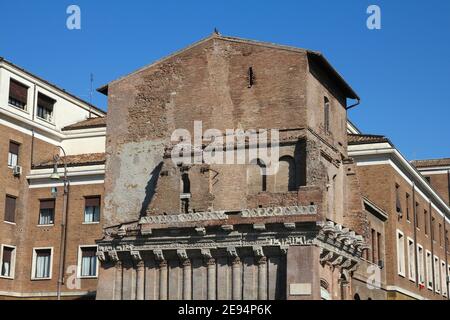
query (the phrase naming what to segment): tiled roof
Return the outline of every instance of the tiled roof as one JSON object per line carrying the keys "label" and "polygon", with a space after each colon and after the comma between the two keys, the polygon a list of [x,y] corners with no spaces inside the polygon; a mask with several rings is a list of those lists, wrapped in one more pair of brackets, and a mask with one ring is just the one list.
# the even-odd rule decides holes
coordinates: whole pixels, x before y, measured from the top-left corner
{"label": "tiled roof", "polygon": [[90,118],[85,120],[68,126],[63,128],[62,130],[64,131],[77,130],[82,129],[93,128],[106,127],[106,117],[98,117],[94,118]]}
{"label": "tiled roof", "polygon": [[388,138],[384,136],[378,135],[358,134],[348,134],[348,144],[353,145],[357,144],[361,144],[378,143],[389,142]]}
{"label": "tiled roof", "polygon": [[415,167],[420,168],[431,167],[450,166],[450,158],[444,158],[440,159],[435,159],[421,160],[411,161],[411,162]]}
{"label": "tiled roof", "polygon": [[[77,166],[96,165],[100,165],[105,163],[106,157],[105,153],[89,153],[91,154],[70,155],[65,157],[61,157],[59,164],[61,167],[65,163],[69,166]],[[53,158],[42,162],[33,166],[34,169],[42,169],[49,168],[53,167],[54,163]]]}

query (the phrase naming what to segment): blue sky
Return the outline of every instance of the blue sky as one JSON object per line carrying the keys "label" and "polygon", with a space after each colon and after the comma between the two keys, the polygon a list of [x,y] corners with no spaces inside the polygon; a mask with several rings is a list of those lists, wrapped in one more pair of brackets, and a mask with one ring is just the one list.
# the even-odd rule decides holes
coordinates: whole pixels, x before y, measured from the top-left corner
{"label": "blue sky", "polygon": [[[100,86],[183,47],[208,35],[217,27],[222,34],[278,43],[321,51],[362,98],[362,104],[350,112],[350,119],[366,133],[387,135],[408,159],[450,157],[450,100],[447,95],[450,91],[450,0],[415,1],[349,0],[337,1],[331,0],[249,1],[227,0],[167,1],[47,0],[0,1],[0,55],[36,74],[87,100],[89,96],[89,76],[91,72],[95,75],[95,88]],[[369,30],[366,26],[366,8],[372,4],[380,5],[382,15],[382,30]],[[66,25],[66,8],[73,3],[81,7],[82,13],[81,30],[67,30]],[[103,108],[107,107],[106,99],[96,92],[93,103]]]}

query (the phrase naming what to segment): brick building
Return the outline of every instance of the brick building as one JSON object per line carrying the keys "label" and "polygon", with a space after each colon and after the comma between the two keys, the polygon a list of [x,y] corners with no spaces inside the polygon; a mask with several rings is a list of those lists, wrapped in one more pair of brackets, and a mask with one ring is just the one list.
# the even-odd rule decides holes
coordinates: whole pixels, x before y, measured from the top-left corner
{"label": "brick building", "polygon": [[[57,296],[61,246],[61,223],[65,212],[63,182],[54,180],[54,154],[60,154],[58,174],[62,178],[65,162],[70,183],[62,297],[70,299],[92,297],[120,300],[211,299],[357,299],[448,299],[450,204],[450,161],[446,159],[408,162],[387,137],[362,133],[347,119],[347,110],[359,105],[359,97],[319,52],[223,36],[215,34],[99,89],[108,99],[108,114],[4,60],[0,62],[0,129],[3,136],[0,151],[6,157],[1,171],[0,208],[5,207],[5,221],[0,227],[0,298],[53,298]],[[250,130],[260,130],[258,138],[276,129],[279,134],[276,174],[269,173],[270,161],[256,153],[262,147],[247,137],[239,147],[230,145]],[[216,144],[215,154],[222,158],[245,151],[245,161],[225,165],[196,158],[205,153],[213,140]],[[197,143],[184,158],[177,158],[176,146],[190,142],[177,129],[192,133],[186,137]]]}
{"label": "brick building", "polygon": [[[70,183],[68,204],[67,235],[63,265],[64,281],[60,291],[63,298],[85,298],[95,293],[97,284],[96,247],[95,241],[102,232],[99,218],[100,202],[103,195],[105,128],[104,112],[59,88],[3,59],[0,59],[0,155],[0,208],[1,213],[0,234],[0,299],[53,299],[57,297],[61,249],[61,239],[62,219],[65,213],[63,182],[50,179],[54,166],[53,155],[62,156],[58,163],[61,178],[66,164]],[[67,153],[65,158],[60,147]]]}

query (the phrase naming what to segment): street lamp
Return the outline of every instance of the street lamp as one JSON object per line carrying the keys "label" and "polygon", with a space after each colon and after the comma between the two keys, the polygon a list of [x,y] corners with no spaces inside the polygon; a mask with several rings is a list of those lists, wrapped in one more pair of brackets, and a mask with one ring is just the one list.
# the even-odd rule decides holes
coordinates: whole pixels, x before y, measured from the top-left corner
{"label": "street lamp", "polygon": [[68,201],[70,182],[68,179],[67,172],[66,153],[64,149],[60,146],[58,146],[61,150],[64,156],[62,159],[59,155],[54,155],[54,167],[53,172],[50,177],[51,180],[60,181],[61,177],[58,171],[58,165],[62,160],[64,167],[64,174],[62,178],[63,183],[64,187],[63,198],[63,210],[61,226],[61,238],[60,247],[59,266],[59,270],[57,286],[57,299],[61,301],[61,290],[64,283],[65,258],[66,248],[67,221],[68,217]]}

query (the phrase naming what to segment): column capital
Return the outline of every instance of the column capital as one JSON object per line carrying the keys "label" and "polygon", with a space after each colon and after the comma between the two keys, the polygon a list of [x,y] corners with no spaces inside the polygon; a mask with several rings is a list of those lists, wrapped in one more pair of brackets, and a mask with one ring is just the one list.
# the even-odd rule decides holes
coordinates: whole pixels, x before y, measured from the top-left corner
{"label": "column capital", "polygon": [[187,254],[187,251],[184,249],[180,249],[178,250],[177,251],[177,255],[182,262],[187,261],[185,260],[189,260],[189,258]]}
{"label": "column capital", "polygon": [[143,260],[141,255],[139,251],[131,251],[130,253],[132,260],[136,263],[137,263]]}
{"label": "column capital", "polygon": [[108,255],[112,262],[116,263],[120,261],[119,260],[118,254],[116,250],[110,250],[109,252],[108,250]]}

